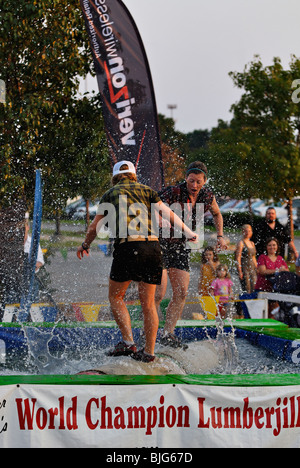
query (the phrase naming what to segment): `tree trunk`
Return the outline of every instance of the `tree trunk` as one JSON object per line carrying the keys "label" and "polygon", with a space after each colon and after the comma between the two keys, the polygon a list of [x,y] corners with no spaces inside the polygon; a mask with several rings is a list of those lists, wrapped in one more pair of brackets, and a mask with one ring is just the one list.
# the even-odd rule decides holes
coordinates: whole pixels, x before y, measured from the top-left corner
{"label": "tree trunk", "polygon": [[294,228],[293,211],[293,201],[294,200],[290,199],[288,201],[288,224],[290,232],[290,236],[293,241],[294,239]]}
{"label": "tree trunk", "polygon": [[60,236],[61,234],[61,230],[60,215],[59,211],[56,211],[55,214],[55,234],[56,236]]}
{"label": "tree trunk", "polygon": [[90,220],[89,205],[89,200],[86,200],[86,230],[87,230],[90,224]]}
{"label": "tree trunk", "polygon": [[[294,200],[290,199],[288,201],[288,228],[290,232],[291,241],[292,239],[294,242],[294,229],[293,210],[293,201]],[[292,261],[295,260],[293,251],[290,250],[290,248],[288,248],[288,261]]]}
{"label": "tree trunk", "polygon": [[249,212],[251,215],[252,216],[253,216],[252,201],[251,197],[249,198],[248,199]]}

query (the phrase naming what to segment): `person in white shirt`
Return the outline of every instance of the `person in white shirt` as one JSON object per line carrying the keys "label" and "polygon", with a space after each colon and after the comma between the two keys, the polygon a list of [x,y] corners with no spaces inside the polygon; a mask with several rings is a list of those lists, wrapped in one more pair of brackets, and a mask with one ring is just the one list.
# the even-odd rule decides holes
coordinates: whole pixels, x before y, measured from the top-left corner
{"label": "person in white shirt", "polygon": [[[27,213],[26,212],[25,221],[25,229],[24,248],[24,252],[25,254],[29,254],[32,240],[32,238],[29,234],[30,227],[29,224],[29,217]],[[41,267],[45,265],[43,253],[41,248],[39,244],[35,273],[37,273]]]}

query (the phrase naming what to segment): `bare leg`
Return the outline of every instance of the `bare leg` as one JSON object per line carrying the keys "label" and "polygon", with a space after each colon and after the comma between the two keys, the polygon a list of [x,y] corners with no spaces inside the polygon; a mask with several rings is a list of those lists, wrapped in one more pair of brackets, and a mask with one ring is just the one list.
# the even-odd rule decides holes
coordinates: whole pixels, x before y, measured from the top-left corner
{"label": "bare leg", "polygon": [[132,332],[130,315],[124,301],[124,297],[127,289],[131,281],[126,282],[122,283],[116,282],[110,279],[109,282],[109,299],[111,307],[112,312],[115,320],[121,332],[124,341],[128,342],[132,342],[134,341]]}
{"label": "bare leg", "polygon": [[188,288],[189,284],[190,276],[189,272],[172,268],[169,271],[169,276],[172,288],[172,297],[167,310],[166,317],[166,321],[164,329],[165,334],[169,333],[173,333],[178,320],[181,318],[187,295]]}
{"label": "bare leg", "polygon": [[167,288],[168,280],[168,274],[166,269],[164,269],[162,273],[162,277],[161,284],[157,286],[156,287],[155,299],[155,303],[157,311],[159,310],[159,307],[161,302],[165,296]]}
{"label": "bare leg", "polygon": [[155,304],[155,297],[156,285],[141,282],[139,285],[139,295],[143,313],[144,321],[144,327],[146,343],[144,349],[145,353],[149,354],[154,355],[154,351],[157,334],[159,323],[158,315]]}

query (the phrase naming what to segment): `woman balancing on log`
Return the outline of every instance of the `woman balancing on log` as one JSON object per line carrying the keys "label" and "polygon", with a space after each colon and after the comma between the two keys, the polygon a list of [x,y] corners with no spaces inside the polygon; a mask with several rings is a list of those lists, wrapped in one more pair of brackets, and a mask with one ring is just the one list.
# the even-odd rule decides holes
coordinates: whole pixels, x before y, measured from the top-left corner
{"label": "woman balancing on log", "polygon": [[[81,260],[86,252],[88,255],[90,246],[102,226],[107,225],[115,233],[114,253],[109,282],[109,300],[114,318],[121,332],[123,340],[107,353],[110,356],[130,356],[137,361],[152,362],[155,358],[154,351],[159,323],[155,302],[155,296],[156,286],[161,283],[163,265],[161,248],[158,237],[158,230],[153,228],[154,212],[166,219],[174,226],[183,232],[186,238],[194,242],[198,242],[198,236],[182,222],[180,218],[167,206],[163,203],[157,193],[149,187],[138,182],[134,165],[128,161],[122,161],[114,165],[113,169],[112,188],[102,196],[96,216],[89,228],[84,243],[78,248],[77,255]],[[138,290],[144,318],[145,344],[144,349],[138,350],[134,342],[130,316],[124,301],[126,291],[132,281],[138,282]]]}
{"label": "woman balancing on log", "polygon": [[[212,214],[213,222],[217,232],[217,237],[216,250],[226,250],[227,246],[226,241],[223,236],[223,218],[212,189],[207,185],[208,179],[208,171],[206,165],[200,161],[194,161],[187,168],[184,182],[177,185],[168,187],[160,193],[161,199],[170,206],[177,206],[178,213],[185,221],[191,224],[193,231],[197,232],[198,228],[203,229],[204,214],[208,211]],[[182,315],[188,291],[190,276],[190,257],[191,249],[186,238],[178,236],[175,232],[174,235],[166,238],[162,235],[160,240],[163,252],[164,267],[161,286],[157,287],[156,298],[156,306],[158,307],[166,293],[168,278],[169,277],[172,289],[172,296],[166,312],[166,319],[160,344],[169,347],[186,349],[187,345],[182,342],[174,333],[175,326]],[[201,210],[203,215],[201,220]]]}

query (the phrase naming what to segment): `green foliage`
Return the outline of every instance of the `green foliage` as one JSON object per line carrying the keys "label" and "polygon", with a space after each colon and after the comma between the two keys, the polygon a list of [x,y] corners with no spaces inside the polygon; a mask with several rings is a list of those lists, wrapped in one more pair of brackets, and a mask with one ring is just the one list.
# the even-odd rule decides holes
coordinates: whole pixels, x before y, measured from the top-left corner
{"label": "green foliage", "polygon": [[249,164],[253,163],[258,174],[257,183],[250,187],[261,196],[276,198],[292,198],[297,195],[300,184],[300,148],[299,144],[300,124],[300,107],[292,101],[292,82],[300,76],[300,60],[293,56],[289,70],[284,70],[279,58],[274,58],[272,66],[264,67],[257,56],[254,61],[241,73],[230,73],[235,85],[245,91],[238,103],[232,106],[234,117],[231,125],[235,134],[248,146],[250,158]]}
{"label": "green foliage", "polygon": [[186,139],[186,135],[180,132],[175,129],[175,123],[172,118],[168,118],[160,114],[158,117],[159,121],[160,133],[162,145],[162,156],[164,168],[165,181],[166,185],[173,185],[183,180],[185,175],[186,163],[186,154],[188,150],[188,147]]}
{"label": "green foliage", "polygon": [[219,194],[237,198],[247,199],[255,197],[263,198],[286,199],[293,198],[299,193],[300,179],[300,106],[292,101],[292,87],[293,81],[300,77],[300,62],[296,57],[292,58],[289,71],[283,69],[280,59],[276,58],[271,66],[265,68],[259,58],[255,57],[254,61],[247,66],[242,73],[229,73],[235,85],[244,91],[238,102],[232,106],[233,118],[230,123],[219,121],[218,126],[212,129],[208,143],[198,148],[198,155],[208,165],[211,178],[211,183]]}
{"label": "green foliage", "polygon": [[191,132],[186,135],[186,139],[188,147],[186,162],[186,166],[196,160],[204,161],[202,162],[207,161],[208,157],[207,152],[208,154],[208,146],[210,139],[212,133],[208,130],[196,130]]}
{"label": "green foliage", "polygon": [[261,221],[261,217],[252,215],[248,212],[229,212],[223,214],[224,226],[226,228],[228,228],[241,229],[243,225],[248,224],[254,226]]}
{"label": "green foliage", "polygon": [[[6,104],[0,104],[0,206],[23,193],[32,201],[34,186],[35,168],[41,168],[45,185],[44,200],[53,212],[59,211],[69,196],[83,195],[87,199],[94,199],[109,186],[110,165],[99,98],[78,98],[79,77],[91,72],[92,60],[86,30],[78,0],[23,0],[19,2],[3,0],[1,4],[0,43],[0,78],[6,84]],[[160,115],[159,120],[166,174],[171,181],[183,180],[186,165],[194,160],[202,160],[209,168],[210,182],[218,194],[239,198],[293,198],[299,193],[300,179],[300,105],[292,101],[292,82],[300,77],[300,60],[292,56],[289,70],[283,69],[280,59],[275,58],[271,66],[264,67],[258,56],[243,71],[230,73],[233,83],[244,92],[239,101],[232,106],[233,118],[230,123],[219,121],[218,126],[211,130],[197,130],[186,135],[176,131],[173,120]]]}
{"label": "green foliage", "polygon": [[[3,0],[1,5],[0,44],[0,77],[6,84],[6,104],[0,104],[0,167],[2,179],[0,192],[4,200],[19,190],[24,190],[27,200],[33,200],[34,174],[36,168],[42,169],[45,186],[45,199],[54,206],[63,204],[70,186],[75,194],[76,181],[80,179],[79,189],[84,178],[83,174],[100,168],[99,159],[105,168],[106,160],[102,117],[100,111],[100,104],[94,100],[78,100],[79,76],[85,76],[90,70],[92,62],[88,39],[79,2],[75,0],[23,0],[17,3],[10,0]],[[82,110],[84,106],[89,108],[91,115],[82,117]],[[89,162],[82,163],[88,156]],[[94,148],[95,154],[91,154]]]}
{"label": "green foliage", "polygon": [[[93,200],[109,187],[110,175],[110,165],[107,144],[101,112],[99,98],[90,98],[85,97],[74,101],[63,121],[51,128],[47,135],[46,149],[43,158],[46,167],[44,177],[45,191],[44,201],[49,215],[60,211],[66,204],[67,199],[81,195],[88,200]],[[51,147],[52,151],[47,151],[47,147]]]}

